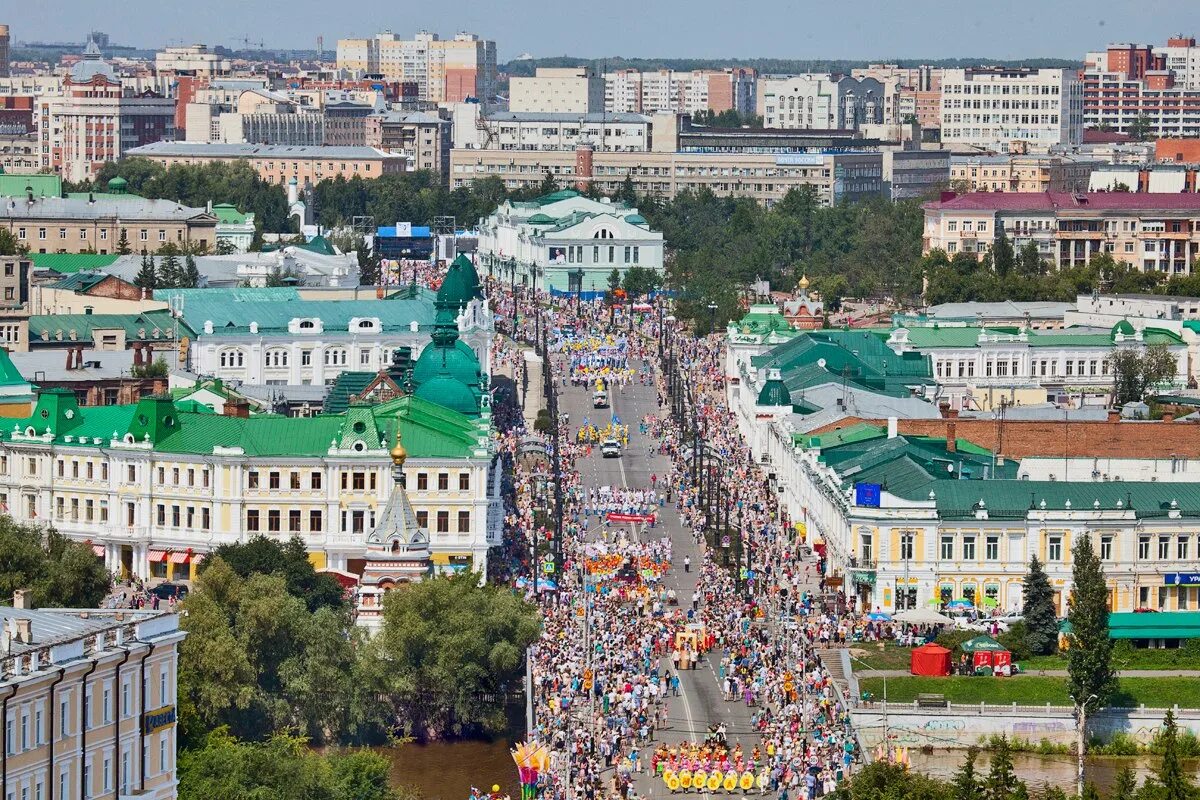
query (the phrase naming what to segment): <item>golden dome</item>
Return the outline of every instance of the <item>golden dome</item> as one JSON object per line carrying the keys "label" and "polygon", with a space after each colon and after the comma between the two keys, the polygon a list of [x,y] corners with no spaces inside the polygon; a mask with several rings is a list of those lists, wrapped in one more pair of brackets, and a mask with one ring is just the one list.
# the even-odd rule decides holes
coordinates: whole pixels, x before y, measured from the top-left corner
{"label": "golden dome", "polygon": [[807,279],[806,275],[803,275],[799,283],[799,287],[801,291],[806,290],[810,284],[809,280]]}
{"label": "golden dome", "polygon": [[396,441],[395,446],[391,449],[390,454],[392,461],[395,466],[402,466],[407,458],[407,451],[402,444],[401,439],[401,429],[397,421]]}

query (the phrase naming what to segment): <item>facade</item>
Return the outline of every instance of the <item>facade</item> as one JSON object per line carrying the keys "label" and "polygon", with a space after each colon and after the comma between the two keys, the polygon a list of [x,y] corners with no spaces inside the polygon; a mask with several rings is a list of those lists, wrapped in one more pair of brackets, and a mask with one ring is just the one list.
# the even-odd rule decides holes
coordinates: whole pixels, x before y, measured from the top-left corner
{"label": "facade", "polygon": [[364,120],[365,128],[364,138],[366,146],[390,153],[403,155],[407,160],[408,170],[432,170],[444,179],[448,176],[451,145],[451,122],[434,114],[423,112],[389,112],[369,116]]}
{"label": "facade", "polygon": [[488,269],[489,273],[528,286],[536,282],[544,289],[568,293],[605,291],[610,273],[616,268],[622,275],[631,267],[637,266],[663,272],[663,234],[652,230],[635,209],[616,202],[592,200],[572,190],[564,190],[529,202],[507,201],[488,217],[480,221],[478,252],[481,267]]}
{"label": "facade", "polygon": [[358,75],[380,75],[386,80],[417,84],[418,100],[433,104],[465,102],[470,97],[489,105],[495,99],[497,76],[495,42],[470,33],[459,33],[451,40],[443,40],[437,34],[421,31],[412,40],[403,40],[389,30],[368,39],[342,39],[337,42],[337,68]]}
{"label": "facade", "polygon": [[951,157],[950,180],[972,192],[1088,192],[1091,173],[1104,162],[1077,159],[1069,156],[1045,155],[981,155],[977,156],[955,156]]}
{"label": "facade", "polygon": [[160,142],[131,150],[127,155],[148,158],[167,167],[177,164],[202,164],[217,161],[233,162],[244,159],[265,181],[285,185],[293,180],[302,185],[314,185],[322,180],[343,177],[373,178],[405,171],[407,162],[403,157],[370,147],[343,147],[236,144],[211,144],[187,142]]}
{"label": "facade", "polygon": [[1165,47],[1126,43],[1110,44],[1105,51],[1088,54],[1083,75],[1086,124],[1090,127],[1123,133],[1132,133],[1136,127],[1146,127],[1144,133],[1154,138],[1176,137],[1193,138],[1200,135],[1200,49],[1192,37],[1170,38]]}
{"label": "facade", "polygon": [[9,26],[6,24],[0,24],[0,78],[8,78],[10,74],[10,37]]}
{"label": "facade", "polygon": [[6,133],[0,132],[0,168],[6,174],[35,174],[41,169],[41,155],[37,135],[33,133]]}
{"label": "facade", "polygon": [[629,69],[604,73],[604,111],[611,113],[688,113],[735,111],[745,116],[755,114],[758,76],[754,69],[734,67],[721,70],[697,70],[686,72],[665,69],[645,72]]}
{"label": "facade", "polygon": [[30,279],[33,265],[26,257],[19,255],[10,256],[0,256],[0,346],[11,352],[25,352],[28,348],[28,320],[30,312]]}
{"label": "facade", "polygon": [[833,75],[806,74],[794,76],[763,76],[758,83],[757,111],[765,128],[810,129],[827,130],[834,129],[854,129],[865,124],[881,124],[885,121],[884,85],[873,78],[858,79]]}
{"label": "facade", "polygon": [[590,144],[595,151],[644,152],[651,149],[652,118],[640,114],[620,113],[598,113],[584,114],[532,112],[486,112],[477,104],[463,104],[455,107],[453,117],[453,145],[455,149],[475,150],[530,151],[555,151],[572,152],[583,143]]}
{"label": "facade", "polygon": [[981,193],[960,195],[947,194],[942,200],[925,203],[924,253],[938,248],[949,254],[960,252],[985,253],[992,245],[1001,226],[1017,250],[1030,241],[1036,244],[1043,258],[1060,268],[1086,264],[1093,254],[1105,252],[1142,270],[1187,275],[1200,252],[1200,195],[1109,192],[1081,193]]}
{"label": "facade", "polygon": [[176,614],[153,611],[117,611],[31,608],[27,591],[19,591],[11,607],[0,607],[4,652],[0,659],[0,691],[5,695],[5,797],[22,798],[144,797],[150,800],[172,800],[177,797],[176,771],[178,646],[185,636]]}
{"label": "facade", "polygon": [[595,74],[587,67],[572,68],[538,68],[534,77],[510,77],[509,110],[514,112],[588,114],[603,112],[605,108],[605,84],[603,78]]}
{"label": "facade", "polygon": [[319,113],[299,113],[294,110],[244,113],[230,112],[221,113],[217,118],[218,137],[213,141],[225,144],[262,144],[291,147],[311,147],[326,144],[325,117]]}
{"label": "facade", "polygon": [[1047,69],[971,68],[943,70],[942,79],[941,141],[945,144],[973,146],[996,152],[1030,151],[1043,152],[1056,145],[1077,145],[1082,143],[1084,122],[1082,85],[1074,70]]}
{"label": "facade", "polygon": [[208,50],[207,46],[200,44],[184,46],[170,46],[155,54],[155,73],[167,77],[190,76],[208,79],[227,76],[232,73],[232,62],[226,57]]}
{"label": "facade", "polygon": [[500,177],[510,189],[539,187],[549,173],[564,187],[583,189],[590,187],[607,195],[619,190],[628,176],[638,193],[670,198],[686,190],[707,189],[720,196],[747,196],[767,205],[780,201],[791,189],[809,185],[814,186],[822,205],[880,195],[883,191],[883,154],[876,152],[836,153],[809,153],[603,152],[585,146],[571,152],[493,150],[452,150],[451,157],[450,188],[469,185],[474,180],[490,176]]}
{"label": "facade", "polygon": [[882,152],[884,186],[883,190],[892,200],[928,197],[948,185],[951,178],[952,159],[949,151],[885,147]]}
{"label": "facade", "polygon": [[246,253],[250,249],[256,229],[255,224],[255,215],[251,213],[242,213],[233,204],[217,204],[212,207],[212,212],[217,219],[217,223],[215,232],[216,242],[215,249],[220,251],[224,248],[229,248],[231,252]]}
{"label": "facade", "polygon": [[366,139],[366,119],[376,111],[374,105],[344,99],[331,102],[327,101],[321,109],[324,125],[324,140],[320,143],[327,146],[350,147],[368,146]]}
{"label": "facade", "polygon": [[85,195],[81,197],[38,197],[20,202],[13,198],[0,205],[0,225],[8,230],[33,253],[116,253],[123,239],[132,250],[156,250],[168,241],[206,249],[215,245],[216,217],[205,209],[184,207],[172,201],[146,199],[134,196],[109,196],[89,198]]}

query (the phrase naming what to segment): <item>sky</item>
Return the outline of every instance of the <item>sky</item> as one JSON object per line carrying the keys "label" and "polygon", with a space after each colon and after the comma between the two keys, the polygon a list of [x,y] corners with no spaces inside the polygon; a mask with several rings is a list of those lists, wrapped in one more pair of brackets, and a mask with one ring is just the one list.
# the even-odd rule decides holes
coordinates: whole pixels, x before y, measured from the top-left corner
{"label": "sky", "polygon": [[1162,44],[1174,32],[1200,36],[1200,0],[945,0],[858,0],[846,4],[821,0],[617,0],[443,0],[401,3],[394,0],[355,0],[344,5],[326,0],[124,0],[115,4],[84,0],[53,0],[54,13],[47,13],[51,0],[0,2],[0,23],[9,23],[13,40],[82,41],[93,27],[108,33],[113,42],[147,48],[198,42],[240,47],[243,37],[272,47],[315,48],[317,35],[323,35],[326,49],[332,51],[338,38],[369,35],[386,27],[406,36],[423,28],[448,37],[463,29],[496,40],[501,62],[527,52],[538,57],[559,55],[656,57],[846,59],[878,61],[889,58],[985,57],[1000,58],[1052,57],[1078,59],[1112,41]]}

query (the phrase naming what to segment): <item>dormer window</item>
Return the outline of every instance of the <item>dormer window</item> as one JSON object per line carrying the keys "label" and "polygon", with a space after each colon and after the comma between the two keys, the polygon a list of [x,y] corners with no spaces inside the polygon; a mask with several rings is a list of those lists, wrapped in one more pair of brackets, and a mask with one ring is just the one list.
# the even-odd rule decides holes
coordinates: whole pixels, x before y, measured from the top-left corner
{"label": "dormer window", "polygon": [[311,320],[302,320],[299,324],[300,329],[305,330],[309,330],[315,328],[315,323]]}

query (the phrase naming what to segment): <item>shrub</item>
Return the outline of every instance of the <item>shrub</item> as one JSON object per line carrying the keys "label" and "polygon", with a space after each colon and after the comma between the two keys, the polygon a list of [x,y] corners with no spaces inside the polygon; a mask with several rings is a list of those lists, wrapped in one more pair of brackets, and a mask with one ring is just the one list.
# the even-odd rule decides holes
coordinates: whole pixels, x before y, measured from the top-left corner
{"label": "shrub", "polygon": [[1027,628],[1024,622],[1020,621],[1013,624],[1008,631],[1000,634],[997,638],[1000,644],[1007,648],[1010,652],[1014,661],[1023,661],[1031,658],[1033,654],[1027,639]]}

